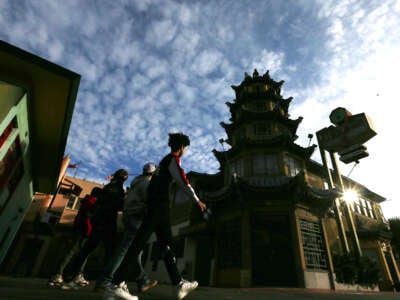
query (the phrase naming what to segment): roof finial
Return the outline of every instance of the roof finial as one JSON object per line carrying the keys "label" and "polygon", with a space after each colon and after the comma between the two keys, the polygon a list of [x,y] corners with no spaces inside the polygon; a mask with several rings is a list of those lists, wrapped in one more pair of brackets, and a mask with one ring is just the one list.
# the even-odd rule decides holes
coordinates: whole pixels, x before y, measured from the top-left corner
{"label": "roof finial", "polygon": [[258,73],[257,69],[254,69],[253,76],[253,78],[259,77],[259,73]]}

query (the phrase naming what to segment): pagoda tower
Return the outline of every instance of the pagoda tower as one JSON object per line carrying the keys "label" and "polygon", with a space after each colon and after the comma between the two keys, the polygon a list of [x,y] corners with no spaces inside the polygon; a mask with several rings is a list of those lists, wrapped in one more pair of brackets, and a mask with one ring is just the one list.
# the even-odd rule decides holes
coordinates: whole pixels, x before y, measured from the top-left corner
{"label": "pagoda tower", "polygon": [[[282,98],[281,91],[284,81],[277,82],[271,78],[268,71],[262,77],[255,69],[251,77],[245,72],[245,78],[238,86],[232,86],[236,96],[233,102],[226,102],[231,114],[230,123],[220,123],[227,133],[227,139],[219,142],[230,144],[229,150],[212,150],[220,165],[220,171],[216,174],[189,173],[190,179],[201,198],[213,212],[211,220],[204,224],[197,209],[193,209],[189,227],[181,232],[189,234],[202,228],[203,239],[198,239],[198,245],[214,243],[215,248],[208,258],[200,257],[196,262],[204,262],[197,267],[204,270],[205,260],[215,259],[215,286],[307,286],[308,275],[304,273],[307,263],[314,264],[318,271],[323,271],[325,283],[329,286],[328,258],[322,233],[321,220],[337,194],[324,188],[324,180],[317,174],[322,169],[315,167],[310,158],[316,146],[303,147],[295,143],[297,137],[296,133],[302,117],[292,120],[288,112],[292,98]],[[302,227],[306,237],[308,228],[313,228],[313,240],[318,240],[318,245],[314,245],[314,252],[305,253],[302,244]]]}
{"label": "pagoda tower", "polygon": [[221,166],[225,175],[225,184],[232,179],[241,178],[256,186],[271,186],[296,175],[304,168],[304,161],[308,160],[315,149],[316,145],[305,148],[295,144],[297,129],[303,118],[291,119],[288,110],[293,97],[285,99],[281,96],[281,88],[284,81],[277,82],[271,78],[268,71],[262,77],[255,69],[251,77],[245,72],[245,79],[237,86],[232,86],[236,96],[233,102],[227,102],[231,115],[230,124],[222,122],[220,124],[225,130],[228,138],[225,142],[231,146],[230,150],[220,152],[216,150],[213,151]]}
{"label": "pagoda tower", "polygon": [[[326,170],[323,165],[310,159],[317,145],[305,147],[296,144],[296,132],[303,118],[290,119],[289,107],[293,97],[282,98],[281,91],[284,81],[278,82],[271,78],[268,71],[261,77],[256,69],[251,76],[247,74],[239,85],[232,87],[236,98],[227,104],[231,115],[229,123],[221,122],[228,138],[220,141],[223,146],[222,151],[214,149],[213,153],[221,165],[218,173],[212,174],[191,172],[187,175],[200,198],[213,213],[202,216],[197,206],[188,201],[184,202],[175,195],[176,209],[172,210],[174,225],[179,225],[179,237],[185,240],[185,259],[192,261],[187,269],[192,270],[193,277],[203,285],[247,287],[254,286],[273,286],[330,289],[341,288],[335,276],[341,272],[340,266],[335,270],[333,258],[344,253],[343,245],[339,236],[344,232],[347,236],[350,231],[347,220],[338,222],[345,210],[332,210],[342,196],[337,189],[330,189],[326,183]],[[347,187],[356,187],[361,197],[353,206],[361,245],[369,253],[379,253],[376,258],[390,255],[380,246],[385,234],[375,230],[383,225],[379,205],[384,199],[361,185],[347,178],[343,178]],[[184,223],[184,211],[189,212],[190,218]]]}

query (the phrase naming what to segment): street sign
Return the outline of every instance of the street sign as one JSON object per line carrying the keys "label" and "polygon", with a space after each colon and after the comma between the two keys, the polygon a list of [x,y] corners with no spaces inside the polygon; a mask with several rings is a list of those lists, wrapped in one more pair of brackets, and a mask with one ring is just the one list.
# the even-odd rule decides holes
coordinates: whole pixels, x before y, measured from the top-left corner
{"label": "street sign", "polygon": [[[346,120],[338,126],[331,126],[324,128],[317,132],[317,136],[318,140],[320,146],[329,151],[334,152],[338,152],[342,151],[351,146],[364,143],[370,139],[377,134],[375,130],[369,117],[364,113],[353,115],[346,115]],[[340,115],[335,117],[334,116],[334,121],[340,119]]]}

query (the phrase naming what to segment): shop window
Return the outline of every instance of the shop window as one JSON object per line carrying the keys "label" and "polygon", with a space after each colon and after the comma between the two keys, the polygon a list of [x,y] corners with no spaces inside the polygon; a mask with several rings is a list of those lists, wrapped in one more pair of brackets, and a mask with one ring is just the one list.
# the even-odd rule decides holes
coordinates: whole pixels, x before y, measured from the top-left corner
{"label": "shop window", "polygon": [[321,227],[319,223],[301,219],[299,221],[300,225],[300,229],[302,238],[302,243],[304,254],[305,262],[307,268],[318,269],[327,269],[327,257],[325,249],[324,242],[321,230]]}

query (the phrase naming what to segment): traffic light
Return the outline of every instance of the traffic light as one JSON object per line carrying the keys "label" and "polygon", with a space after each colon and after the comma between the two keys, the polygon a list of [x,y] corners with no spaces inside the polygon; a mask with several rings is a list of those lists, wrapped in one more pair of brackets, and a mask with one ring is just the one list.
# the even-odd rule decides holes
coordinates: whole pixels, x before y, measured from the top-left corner
{"label": "traffic light", "polygon": [[368,149],[363,145],[359,144],[357,144],[343,150],[339,152],[338,153],[340,157],[339,159],[344,163],[356,162],[360,159],[369,156],[369,154],[366,150]]}
{"label": "traffic light", "polygon": [[342,107],[337,107],[339,108],[334,109],[329,116],[330,121],[335,125],[338,126],[342,124],[348,120],[352,115],[347,109]]}

